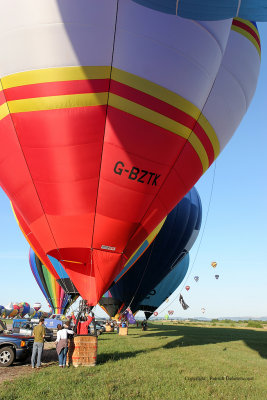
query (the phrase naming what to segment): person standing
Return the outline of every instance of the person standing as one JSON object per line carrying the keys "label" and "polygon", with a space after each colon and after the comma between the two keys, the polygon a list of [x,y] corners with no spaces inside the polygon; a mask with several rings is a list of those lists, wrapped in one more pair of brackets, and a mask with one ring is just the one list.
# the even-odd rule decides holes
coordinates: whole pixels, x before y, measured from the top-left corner
{"label": "person standing", "polygon": [[[39,324],[34,327],[33,332],[34,341],[32,353],[31,362],[32,368],[35,368],[35,363],[37,368],[41,368],[41,360],[43,349],[45,333],[44,320],[45,319],[41,317],[39,321]],[[36,354],[37,356],[37,364],[36,361]]]}
{"label": "person standing", "polygon": [[58,331],[57,333],[56,346],[56,350],[58,355],[59,363],[59,367],[60,367],[64,368],[66,365],[66,361],[68,349],[68,334],[73,336],[74,332],[74,331],[67,328],[63,327],[59,324],[57,326]]}

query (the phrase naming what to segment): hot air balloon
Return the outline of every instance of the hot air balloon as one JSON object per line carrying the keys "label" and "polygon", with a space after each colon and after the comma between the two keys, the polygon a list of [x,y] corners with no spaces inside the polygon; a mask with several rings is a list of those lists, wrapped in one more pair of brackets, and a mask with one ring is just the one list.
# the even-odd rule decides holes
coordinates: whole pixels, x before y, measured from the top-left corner
{"label": "hot air balloon", "polygon": [[38,257],[35,254],[32,249],[30,249],[29,260],[31,269],[36,281],[45,297],[48,303],[55,314],[65,314],[68,309],[71,305],[78,297],[76,294],[72,295],[68,295],[57,282],[54,277],[42,263]]}
{"label": "hot air balloon", "polygon": [[215,275],[215,278],[218,279],[219,279],[219,275]]}
{"label": "hot air balloon", "polygon": [[158,312],[155,311],[153,314],[155,317],[158,316]]}
{"label": "hot air balloon", "polygon": [[215,268],[217,267],[217,262],[212,262],[211,265],[214,269]]}
{"label": "hot air balloon", "polygon": [[[201,205],[201,201],[197,191],[194,187],[175,208],[168,216],[164,224],[156,238],[139,259],[135,260],[135,263],[130,259],[120,274],[115,278],[114,283],[109,290],[113,299],[119,300],[126,307],[130,304],[132,311],[143,310],[139,307],[140,302],[155,295],[155,288],[164,278],[179,262],[188,252],[193,244],[200,230],[202,213]],[[149,311],[145,307],[143,311]],[[133,258],[137,257],[134,254]]]}
{"label": "hot air balloon", "polygon": [[174,313],[174,311],[172,310],[168,310],[168,314],[171,315],[175,314]]}
{"label": "hot air balloon", "polygon": [[99,304],[104,311],[112,318],[115,317],[116,314],[120,314],[124,304],[118,299],[112,297],[110,290],[106,292],[99,301]]}
{"label": "hot air balloon", "polygon": [[[24,307],[22,303],[14,303],[13,306],[14,312],[16,309],[17,313],[15,315],[19,314],[20,316],[22,312]],[[12,312],[10,315],[10,317],[14,315],[12,315],[11,316]]]}
{"label": "hot air balloon", "polygon": [[188,270],[189,264],[189,254],[186,254],[185,256],[169,273],[154,289],[153,294],[147,296],[139,302],[137,306],[138,310],[142,311],[150,312],[152,316],[153,311],[157,309],[164,301],[166,299],[166,295],[169,296],[176,290],[183,280]]}
{"label": "hot air balloon", "polygon": [[0,318],[5,312],[5,307],[1,305],[0,306]]}
{"label": "hot air balloon", "polygon": [[12,205],[12,209],[17,222],[25,238],[28,242],[38,258],[39,258],[56,280],[66,293],[73,295],[77,295],[79,294],[73,283],[71,281],[63,267],[59,261],[53,257],[46,255],[40,244],[36,238],[30,230],[30,228],[17,209]]}
{"label": "hot air balloon", "polygon": [[205,311],[205,308],[201,308],[201,312],[204,313],[205,313],[206,309]]}
{"label": "hot air balloon", "polygon": [[41,308],[41,303],[34,303],[33,307],[36,312],[38,312]]}
{"label": "hot air balloon", "polygon": [[29,313],[30,311],[30,307],[29,303],[27,303],[23,302],[25,303],[20,303],[20,304],[22,307],[21,316],[23,317]]}
{"label": "hot air balloon", "polygon": [[194,279],[197,283],[199,279],[199,277],[197,276],[195,276]]}
{"label": "hot air balloon", "polygon": [[245,19],[251,19],[257,21],[267,21],[267,0],[248,0],[244,1],[240,0],[225,0],[221,1],[207,0],[185,0],[132,0],[139,4],[152,9],[182,17],[197,20],[202,20],[206,21],[211,20],[221,20],[236,17],[238,16]]}
{"label": "hot air balloon", "polygon": [[185,286],[185,288],[188,292],[190,290],[190,286],[186,285],[188,286]]}
{"label": "hot air balloon", "polygon": [[61,263],[80,294],[92,306],[98,302],[131,256],[207,170],[232,136],[247,109],[255,90],[260,62],[260,43],[256,26],[251,22],[230,19],[214,22],[196,22],[160,12],[129,0],[119,2],[107,0],[75,1],[16,0],[1,4],[0,33],[3,43],[0,66],[2,88],[0,124],[0,184],[35,236],[46,254],[55,258]]}
{"label": "hot air balloon", "polygon": [[35,316],[36,312],[34,308],[30,307],[30,309],[28,313],[29,317],[32,318]]}

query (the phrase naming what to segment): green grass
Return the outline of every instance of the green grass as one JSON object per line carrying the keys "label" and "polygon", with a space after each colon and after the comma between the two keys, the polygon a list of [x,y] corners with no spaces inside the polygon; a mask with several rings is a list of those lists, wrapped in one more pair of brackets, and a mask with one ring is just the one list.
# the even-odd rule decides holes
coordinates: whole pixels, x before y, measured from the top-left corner
{"label": "green grass", "polygon": [[138,400],[215,399],[220,400],[266,399],[267,387],[266,373],[267,365],[267,332],[246,329],[190,326],[182,325],[172,325],[168,322],[161,324],[150,324],[147,333],[135,328],[131,328],[127,337],[121,337],[114,333],[101,335],[98,344],[98,366],[89,368],[85,367],[63,369],[53,366],[28,375],[14,381],[3,383],[0,387],[0,400],[28,400],[43,399],[47,400],[69,398],[80,400],[88,399],[115,400],[133,399]]}

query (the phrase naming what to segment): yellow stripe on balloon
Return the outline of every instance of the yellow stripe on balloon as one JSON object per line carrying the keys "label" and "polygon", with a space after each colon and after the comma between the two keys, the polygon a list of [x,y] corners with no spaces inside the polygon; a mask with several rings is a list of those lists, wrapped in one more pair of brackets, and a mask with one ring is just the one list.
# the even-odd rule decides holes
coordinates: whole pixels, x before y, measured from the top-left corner
{"label": "yellow stripe on balloon", "polygon": [[203,172],[207,170],[209,166],[209,162],[207,154],[205,149],[201,142],[196,135],[192,130],[177,122],[163,115],[152,110],[121,97],[110,93],[109,100],[109,105],[142,119],[146,121],[154,124],[162,128],[174,133],[179,136],[189,140],[190,144],[192,145],[198,156],[201,162],[203,168]]}
{"label": "yellow stripe on balloon", "polygon": [[216,159],[220,153],[220,144],[217,136],[213,128],[206,118],[203,114],[201,114],[198,119],[198,121],[197,121],[202,128],[205,132],[209,139],[212,145],[214,152],[214,159]]}
{"label": "yellow stripe on balloon", "polygon": [[38,111],[50,110],[59,109],[65,109],[79,107],[83,107],[105,105],[107,104],[108,94],[106,91],[101,93],[93,93],[79,94],[67,95],[55,96],[32,98],[27,99],[13,100],[8,102],[10,113],[16,113]]}
{"label": "yellow stripe on balloon", "polygon": [[261,56],[261,50],[259,45],[254,37],[247,31],[242,28],[238,27],[239,26],[232,25],[232,27],[231,29],[236,32],[243,35],[244,36],[255,46],[257,51],[258,51],[260,58]]}
{"label": "yellow stripe on balloon", "polygon": [[7,116],[8,114],[9,116],[9,111],[7,103],[5,103],[1,105],[0,108],[0,120],[1,120]]}
{"label": "yellow stripe on balloon", "polygon": [[205,148],[199,138],[192,132],[193,133],[189,136],[188,140],[196,152],[201,162],[203,169],[203,174],[209,167],[209,161]]}
{"label": "yellow stripe on balloon", "polygon": [[174,92],[167,89],[153,82],[122,70],[116,68],[112,68],[111,79],[120,83],[127,85],[131,87],[154,97],[184,112],[189,115],[197,120],[201,112],[196,106],[184,98],[180,96]]}
{"label": "yellow stripe on balloon", "polygon": [[93,79],[109,79],[111,66],[78,66],[76,67],[71,67],[53,68],[43,69],[28,71],[21,72],[3,77],[2,80],[3,89],[6,89],[25,85],[52,82],[57,82],[78,80]]}
{"label": "yellow stripe on balloon", "polygon": [[109,105],[115,108],[135,116],[153,124],[165,129],[178,135],[186,139],[190,136],[191,130],[183,125],[167,117],[166,116],[148,108],[134,102],[119,96],[112,93],[110,93],[109,98]]}

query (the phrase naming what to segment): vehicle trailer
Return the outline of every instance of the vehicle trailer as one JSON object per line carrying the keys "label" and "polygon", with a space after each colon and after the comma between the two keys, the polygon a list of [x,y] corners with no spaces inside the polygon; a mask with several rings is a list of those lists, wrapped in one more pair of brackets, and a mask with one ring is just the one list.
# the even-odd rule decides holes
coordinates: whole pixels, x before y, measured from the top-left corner
{"label": "vehicle trailer", "polygon": [[0,334],[0,367],[7,367],[13,364],[14,361],[23,361],[31,354],[34,340],[32,337],[20,335],[12,334]]}

